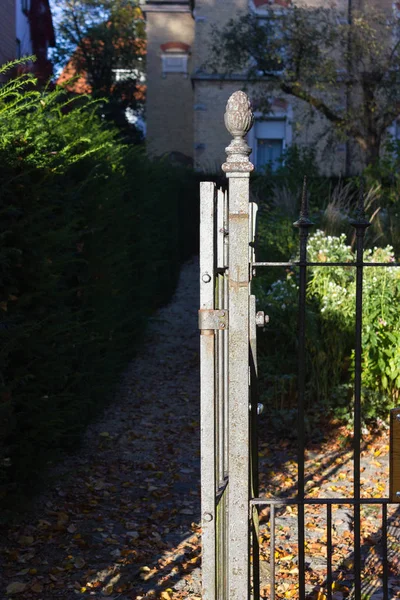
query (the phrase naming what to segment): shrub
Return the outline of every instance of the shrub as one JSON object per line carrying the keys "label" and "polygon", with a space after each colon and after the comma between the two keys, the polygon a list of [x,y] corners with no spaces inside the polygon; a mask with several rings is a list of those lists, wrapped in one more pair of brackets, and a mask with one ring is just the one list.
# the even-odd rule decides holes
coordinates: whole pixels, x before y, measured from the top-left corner
{"label": "shrub", "polygon": [[[352,410],[352,388],[355,330],[355,302],[356,284],[354,267],[310,268],[307,292],[307,393],[306,398],[310,416],[316,407],[325,407],[343,420],[351,419]],[[362,377],[363,397],[363,417],[365,421],[388,417],[388,412],[398,399],[400,382],[400,317],[396,307],[400,299],[400,271],[396,267],[369,267],[364,269],[363,326],[363,373]],[[298,287],[296,271],[289,269],[285,278],[275,281],[260,298],[260,302],[269,313],[272,325],[265,339],[260,339],[262,351],[264,355],[262,362],[267,369],[264,382],[267,389],[265,398],[273,410],[294,408],[296,401],[296,372]],[[346,236],[328,236],[320,230],[309,238],[308,256],[311,262],[355,262],[355,251],[346,242]],[[366,249],[364,257],[366,262],[383,262],[389,264],[395,260],[392,247]]]}
{"label": "shrub", "polygon": [[120,373],[132,356],[152,310],[170,298],[176,283],[181,261],[196,249],[197,184],[191,172],[160,163],[150,163],[138,149],[124,147],[115,131],[106,128],[96,113],[96,105],[89,97],[73,103],[61,89],[38,91],[29,75],[23,75],[0,88],[0,238],[2,243],[0,253],[0,400],[0,490],[3,497],[14,502],[12,490],[28,491],[42,468],[63,449],[75,448],[86,424],[110,398]]}
{"label": "shrub", "polygon": [[[311,205],[320,208],[321,200],[327,196],[332,185],[332,180],[321,176],[317,162],[315,149],[293,144],[284,153],[279,166],[274,172],[268,164],[262,173],[256,172],[252,178],[252,189],[260,207],[265,206],[279,208],[287,214],[298,211],[298,191],[302,189],[304,177],[307,177]],[[280,201],[283,197],[285,200],[284,207]]]}

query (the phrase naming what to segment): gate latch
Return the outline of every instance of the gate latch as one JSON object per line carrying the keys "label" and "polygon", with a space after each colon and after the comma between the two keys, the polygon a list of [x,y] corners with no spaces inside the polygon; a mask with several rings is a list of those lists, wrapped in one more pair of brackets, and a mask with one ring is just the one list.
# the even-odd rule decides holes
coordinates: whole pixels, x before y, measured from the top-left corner
{"label": "gate latch", "polygon": [[263,327],[267,324],[269,323],[269,315],[265,315],[263,311],[258,311],[255,316],[256,324],[259,327]]}
{"label": "gate latch", "polygon": [[207,309],[202,309],[198,311],[199,319],[199,330],[224,330],[228,329],[228,311],[224,309],[223,310]]}

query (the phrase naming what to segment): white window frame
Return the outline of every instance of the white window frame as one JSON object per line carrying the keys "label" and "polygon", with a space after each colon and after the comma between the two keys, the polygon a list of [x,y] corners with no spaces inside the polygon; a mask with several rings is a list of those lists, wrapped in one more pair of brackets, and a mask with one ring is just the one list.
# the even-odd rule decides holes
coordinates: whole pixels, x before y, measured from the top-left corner
{"label": "white window frame", "polygon": [[[170,52],[168,53],[164,53],[161,55],[162,65],[162,75],[164,78],[168,74],[172,73],[181,74],[187,77],[188,75],[188,54],[180,52]],[[178,67],[178,63],[175,69],[171,64],[168,64],[168,61],[172,59],[179,59],[180,63]]]}
{"label": "white window frame", "polygon": [[288,105],[287,110],[272,111],[269,115],[265,115],[259,111],[254,112],[255,122],[253,127],[250,131],[247,137],[248,144],[252,150],[250,157],[250,160],[254,165],[257,170],[257,152],[258,148],[256,132],[256,125],[257,121],[260,122],[285,121],[285,134],[282,139],[283,143],[282,146],[283,152],[292,145],[293,139],[293,130],[292,126],[293,116],[293,110],[291,105]]}

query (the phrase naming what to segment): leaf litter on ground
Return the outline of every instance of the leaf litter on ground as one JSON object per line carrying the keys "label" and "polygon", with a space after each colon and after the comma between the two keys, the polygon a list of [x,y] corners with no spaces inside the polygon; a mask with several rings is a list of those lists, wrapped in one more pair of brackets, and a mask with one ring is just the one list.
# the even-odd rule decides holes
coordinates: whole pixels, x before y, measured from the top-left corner
{"label": "leaf litter on ground", "polygon": [[[125,373],[114,402],[100,419],[89,427],[82,449],[49,472],[49,485],[27,514],[17,514],[13,522],[3,527],[0,550],[1,584],[4,597],[31,600],[91,598],[107,597],[122,600],[201,600],[200,560],[199,415],[197,303],[197,263],[195,259],[185,265],[175,297],[170,305],[161,309],[149,329],[143,348]],[[324,441],[308,445],[306,451],[307,495],[313,498],[351,495],[353,472],[350,431],[337,430]],[[263,439],[264,424],[260,422],[260,495],[292,497],[296,494],[297,463],[295,444],[268,432],[268,439]],[[298,598],[297,506],[285,506],[276,511],[276,599]],[[327,600],[326,509],[321,506],[307,506],[306,511],[306,579],[308,599]],[[334,581],[331,598],[340,600],[351,597],[354,575],[352,507],[339,504],[333,511],[333,551]],[[379,600],[382,574],[381,545],[381,515],[379,507],[364,507],[362,514],[363,577],[371,600]],[[384,431],[377,435],[364,436],[362,454],[362,497],[381,497],[387,494],[388,470],[388,433]],[[388,558],[391,598],[400,598],[400,516],[395,506],[389,510]],[[271,597],[269,508],[262,508],[260,515],[261,594],[263,599]]]}

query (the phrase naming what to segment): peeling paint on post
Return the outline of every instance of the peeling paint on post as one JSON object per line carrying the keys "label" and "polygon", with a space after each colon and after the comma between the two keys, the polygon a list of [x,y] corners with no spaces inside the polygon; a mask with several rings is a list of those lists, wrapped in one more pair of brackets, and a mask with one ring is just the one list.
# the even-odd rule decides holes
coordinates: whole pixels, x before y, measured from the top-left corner
{"label": "peeling paint on post", "polygon": [[249,600],[249,495],[250,491],[249,460],[249,322],[249,176],[254,167],[249,160],[251,150],[244,139],[253,124],[253,116],[249,99],[244,92],[238,91],[229,98],[225,115],[225,125],[234,138],[226,150],[227,159],[222,168],[229,180],[229,305],[230,314],[229,337],[229,497],[228,505],[229,523],[229,600]]}

